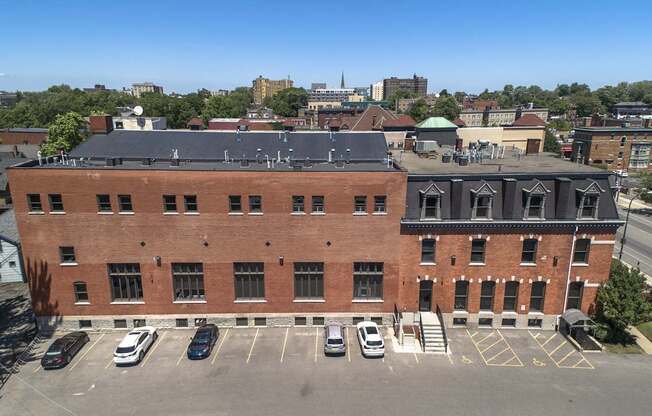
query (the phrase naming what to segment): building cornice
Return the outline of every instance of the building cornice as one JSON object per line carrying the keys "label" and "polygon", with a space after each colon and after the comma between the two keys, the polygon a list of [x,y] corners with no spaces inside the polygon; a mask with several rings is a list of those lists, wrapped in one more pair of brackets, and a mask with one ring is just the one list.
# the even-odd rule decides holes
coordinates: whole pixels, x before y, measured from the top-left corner
{"label": "building cornice", "polygon": [[401,225],[411,229],[540,229],[571,228],[578,226],[584,228],[609,229],[616,229],[626,223],[621,220],[525,220],[491,220],[487,221],[469,220],[454,220],[424,221],[402,218]]}

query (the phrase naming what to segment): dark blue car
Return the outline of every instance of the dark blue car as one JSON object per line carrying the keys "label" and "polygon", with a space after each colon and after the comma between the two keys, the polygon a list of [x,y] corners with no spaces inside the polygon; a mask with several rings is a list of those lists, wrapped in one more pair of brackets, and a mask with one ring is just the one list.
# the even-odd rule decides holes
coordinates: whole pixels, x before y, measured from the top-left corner
{"label": "dark blue car", "polygon": [[189,359],[202,359],[206,358],[210,355],[215,344],[219,336],[219,331],[216,325],[212,324],[205,324],[198,328],[187,349],[187,355]]}

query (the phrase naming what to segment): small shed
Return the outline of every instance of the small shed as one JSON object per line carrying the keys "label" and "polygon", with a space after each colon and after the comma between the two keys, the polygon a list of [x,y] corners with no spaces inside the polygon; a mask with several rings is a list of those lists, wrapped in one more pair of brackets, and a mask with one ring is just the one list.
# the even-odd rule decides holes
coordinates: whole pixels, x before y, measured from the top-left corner
{"label": "small shed", "polygon": [[596,323],[580,310],[576,309],[569,309],[563,313],[560,319],[559,331],[564,335],[571,338],[582,351],[599,351],[603,348],[601,345],[593,336],[596,325]]}

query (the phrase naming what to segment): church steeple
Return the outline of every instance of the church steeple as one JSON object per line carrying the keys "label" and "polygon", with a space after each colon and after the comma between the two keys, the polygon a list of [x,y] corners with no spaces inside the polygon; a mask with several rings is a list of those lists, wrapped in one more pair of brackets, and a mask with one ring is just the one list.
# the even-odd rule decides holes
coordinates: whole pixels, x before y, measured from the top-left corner
{"label": "church steeple", "polygon": [[342,71],[341,80],[340,88],[344,89],[345,87],[344,75]]}

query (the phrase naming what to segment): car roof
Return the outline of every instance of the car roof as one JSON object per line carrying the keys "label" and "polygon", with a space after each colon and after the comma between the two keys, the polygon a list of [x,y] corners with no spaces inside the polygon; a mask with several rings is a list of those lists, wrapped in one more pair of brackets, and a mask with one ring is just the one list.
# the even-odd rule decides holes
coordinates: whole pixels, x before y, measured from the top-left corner
{"label": "car roof", "polygon": [[61,338],[72,339],[77,339],[86,336],[86,333],[82,331],[77,331],[65,335]]}
{"label": "car roof", "polygon": [[122,340],[119,345],[119,347],[129,347],[134,346],[139,338],[146,331],[133,331],[129,333],[128,333]]}
{"label": "car roof", "polygon": [[326,327],[326,331],[327,337],[332,338],[337,337],[342,338],[343,334],[341,325],[337,324],[328,324]]}

